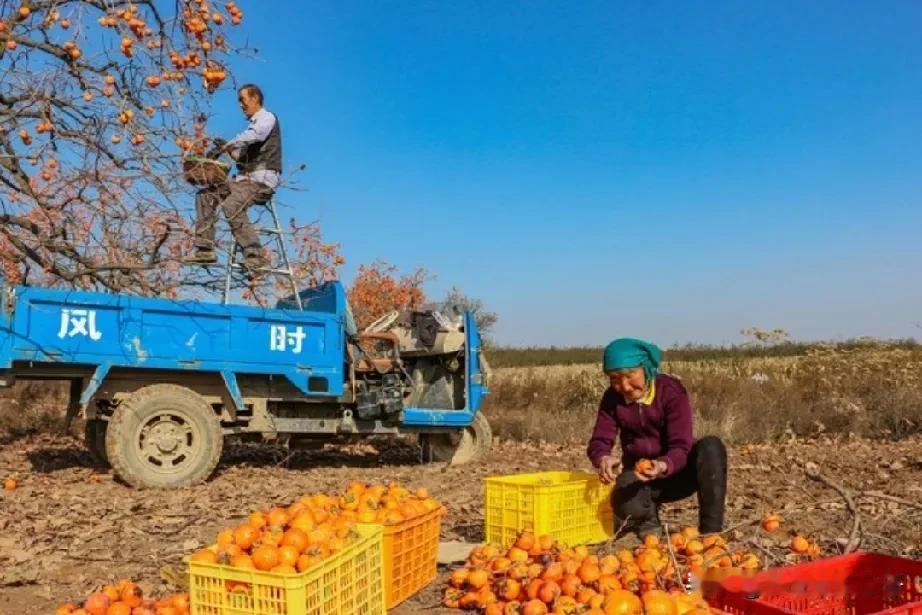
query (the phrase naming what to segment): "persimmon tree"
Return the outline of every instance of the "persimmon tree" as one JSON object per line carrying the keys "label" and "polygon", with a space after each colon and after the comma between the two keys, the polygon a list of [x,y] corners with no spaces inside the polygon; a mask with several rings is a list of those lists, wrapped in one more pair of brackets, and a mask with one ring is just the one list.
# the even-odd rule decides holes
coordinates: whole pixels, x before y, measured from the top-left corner
{"label": "persimmon tree", "polygon": [[[244,21],[243,11],[232,1],[219,3],[208,0],[0,0],[0,269],[8,282],[105,290],[172,297],[222,289],[222,268],[184,267],[181,258],[191,250],[192,194],[182,175],[181,160],[188,154],[202,154],[211,144],[205,128],[211,92],[236,85],[228,67],[230,56],[246,51],[232,43],[233,29]],[[330,277],[342,260],[336,246],[323,243],[318,226],[291,224],[296,270],[306,284]],[[273,288],[271,280],[245,290],[255,300]]]}
{"label": "persimmon tree", "polygon": [[357,325],[361,330],[385,314],[393,310],[409,309],[421,307],[427,300],[423,287],[427,277],[426,271],[420,268],[410,273],[400,274],[395,266],[380,260],[368,265],[360,265],[356,275],[348,291],[348,299]]}

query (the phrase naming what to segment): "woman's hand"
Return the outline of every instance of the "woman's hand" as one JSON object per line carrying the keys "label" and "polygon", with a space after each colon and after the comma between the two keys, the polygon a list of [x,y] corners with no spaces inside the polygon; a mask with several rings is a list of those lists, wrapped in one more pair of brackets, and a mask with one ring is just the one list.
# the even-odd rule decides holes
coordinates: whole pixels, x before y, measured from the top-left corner
{"label": "woman's hand", "polygon": [[667,472],[668,468],[665,462],[658,460],[651,460],[641,468],[635,467],[635,474],[640,481],[647,482],[654,480],[658,478]]}
{"label": "woman's hand", "polygon": [[599,464],[598,469],[599,478],[603,484],[610,484],[614,481],[621,466],[620,460],[613,456],[604,456]]}

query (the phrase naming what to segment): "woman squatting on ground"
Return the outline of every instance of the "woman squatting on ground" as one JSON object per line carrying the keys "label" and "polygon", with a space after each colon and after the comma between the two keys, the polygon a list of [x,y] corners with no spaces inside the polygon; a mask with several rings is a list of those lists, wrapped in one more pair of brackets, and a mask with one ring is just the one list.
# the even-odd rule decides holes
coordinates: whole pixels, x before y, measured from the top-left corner
{"label": "woman squatting on ground", "polygon": [[[630,338],[613,340],[603,351],[603,369],[610,379],[610,386],[603,395],[587,452],[603,483],[615,482],[612,498],[616,531],[639,534],[658,533],[660,529],[659,508],[661,504],[681,500],[697,493],[699,508],[699,531],[703,534],[721,532],[723,528],[727,482],[727,453],[723,443],[717,436],[706,436],[696,441],[693,436],[693,414],[687,391],[676,377],[658,372],[662,351],[652,343]],[[612,455],[615,440],[620,437],[621,459]],[[635,463],[645,459],[651,461],[644,469],[635,471]]]}

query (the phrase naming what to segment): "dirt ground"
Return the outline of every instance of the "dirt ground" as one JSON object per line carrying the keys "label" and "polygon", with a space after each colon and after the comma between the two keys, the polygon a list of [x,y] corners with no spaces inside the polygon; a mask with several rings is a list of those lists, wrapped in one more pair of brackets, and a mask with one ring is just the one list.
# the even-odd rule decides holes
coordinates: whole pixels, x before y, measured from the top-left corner
{"label": "dirt ground", "polygon": [[[227,450],[215,476],[206,484],[175,491],[135,491],[114,480],[109,469],[95,465],[78,440],[69,437],[37,436],[0,446],[0,477],[16,477],[21,485],[14,491],[0,491],[0,614],[51,613],[59,602],[79,600],[104,583],[127,577],[140,581],[145,589],[159,593],[182,587],[182,555],[212,542],[218,529],[243,519],[251,510],[289,503],[304,493],[342,488],[348,480],[395,481],[428,488],[450,510],[442,530],[442,540],[480,541],[483,531],[483,477],[542,470],[589,469],[582,445],[543,445],[509,442],[497,443],[487,461],[453,468],[442,464],[420,464],[415,444],[393,441],[289,454],[269,447],[238,447]],[[786,519],[785,528],[796,528],[819,541],[827,553],[836,553],[849,535],[853,519],[836,490],[805,477],[803,465],[816,462],[824,476],[856,496],[863,530],[863,548],[922,559],[922,436],[897,442],[874,442],[859,440],[824,440],[732,448],[727,526],[733,527],[773,510]],[[440,581],[391,612],[401,615],[420,612],[448,612],[438,608]],[[663,519],[673,523],[694,524],[696,507],[691,499],[665,509]],[[734,532],[737,538],[755,534],[747,525]]]}

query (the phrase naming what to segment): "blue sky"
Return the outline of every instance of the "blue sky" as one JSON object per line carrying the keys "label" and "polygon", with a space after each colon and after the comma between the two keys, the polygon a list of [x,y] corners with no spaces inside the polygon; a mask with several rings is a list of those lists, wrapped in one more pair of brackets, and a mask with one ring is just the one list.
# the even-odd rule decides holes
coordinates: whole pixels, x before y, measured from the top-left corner
{"label": "blue sky", "polygon": [[[499,314],[495,340],[514,345],[602,344],[617,335],[645,336],[662,344],[738,342],[743,326],[784,327],[799,339],[920,336],[922,317],[922,147],[922,5],[916,2],[858,3],[826,2],[617,3],[605,2],[249,2],[239,2],[247,17],[238,34],[260,50],[258,59],[238,62],[236,75],[264,86],[268,105],[282,120],[286,165],[308,164],[300,182],[307,191],[283,195],[302,220],[320,220],[327,238],[342,243],[347,282],[358,264],[383,258],[406,270],[422,264],[436,276],[427,289],[436,297],[455,284]],[[230,90],[216,95],[214,128],[232,132],[243,124]]]}

